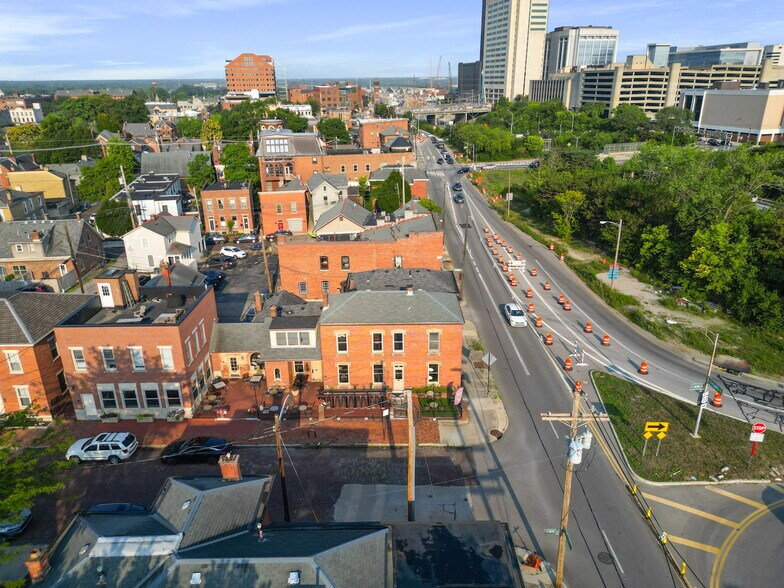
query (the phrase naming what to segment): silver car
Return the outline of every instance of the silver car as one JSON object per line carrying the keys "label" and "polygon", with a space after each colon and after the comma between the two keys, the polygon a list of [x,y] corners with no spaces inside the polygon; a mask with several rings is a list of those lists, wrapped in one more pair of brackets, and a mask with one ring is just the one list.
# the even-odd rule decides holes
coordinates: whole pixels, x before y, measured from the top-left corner
{"label": "silver car", "polygon": [[504,308],[504,314],[511,327],[527,327],[527,319],[523,310],[517,303],[512,302],[505,305]]}
{"label": "silver car", "polygon": [[93,437],[81,439],[72,444],[66,452],[66,459],[78,463],[82,461],[108,461],[112,464],[116,464],[130,457],[138,447],[138,441],[133,434],[125,432],[115,432],[113,433],[102,433]]}

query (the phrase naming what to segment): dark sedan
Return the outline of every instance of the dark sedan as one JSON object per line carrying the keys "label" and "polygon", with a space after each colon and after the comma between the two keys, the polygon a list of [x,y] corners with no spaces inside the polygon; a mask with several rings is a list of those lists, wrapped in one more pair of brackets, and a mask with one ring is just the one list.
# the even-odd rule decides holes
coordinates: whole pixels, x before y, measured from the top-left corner
{"label": "dark sedan", "polygon": [[174,441],[165,448],[161,455],[161,461],[166,464],[204,462],[214,464],[218,462],[219,456],[232,452],[232,446],[228,441],[214,437],[195,437],[190,439]]}
{"label": "dark sedan", "polygon": [[227,256],[219,255],[208,258],[205,264],[208,268],[217,268],[224,269],[236,267],[237,262],[234,258]]}
{"label": "dark sedan", "polygon": [[462,190],[462,186],[460,182],[457,182],[451,186],[454,191],[460,191]]}
{"label": "dark sedan", "polygon": [[249,243],[256,243],[259,241],[259,237],[255,234],[251,233],[247,233],[249,234],[244,234],[234,239],[234,243],[238,244]]}
{"label": "dark sedan", "polygon": [[268,242],[276,242],[280,236],[291,236],[292,232],[288,230],[278,230],[273,233],[267,234],[265,237]]}
{"label": "dark sedan", "polygon": [[207,284],[217,288],[220,284],[225,278],[226,274],[220,271],[212,269],[207,269],[202,271],[202,272],[205,277],[205,281]]}

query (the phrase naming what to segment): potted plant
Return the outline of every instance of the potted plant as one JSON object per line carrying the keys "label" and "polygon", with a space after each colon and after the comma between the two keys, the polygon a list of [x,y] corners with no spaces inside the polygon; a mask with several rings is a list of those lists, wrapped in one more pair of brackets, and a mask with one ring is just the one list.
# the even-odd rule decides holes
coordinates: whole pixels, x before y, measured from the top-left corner
{"label": "potted plant", "polygon": [[136,418],[137,422],[144,423],[150,423],[154,421],[155,417],[156,416],[150,413],[142,413],[137,415],[136,414]]}
{"label": "potted plant", "polygon": [[119,422],[119,414],[115,412],[103,412],[100,416],[100,420],[105,423],[115,423]]}

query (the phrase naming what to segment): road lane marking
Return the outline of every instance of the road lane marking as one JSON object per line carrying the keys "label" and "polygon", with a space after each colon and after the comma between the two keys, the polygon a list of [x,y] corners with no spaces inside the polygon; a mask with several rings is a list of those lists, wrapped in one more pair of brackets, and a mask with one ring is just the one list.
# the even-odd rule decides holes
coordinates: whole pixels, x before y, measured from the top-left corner
{"label": "road lane marking", "polygon": [[715,486],[707,486],[706,489],[712,492],[719,494],[746,504],[753,507],[758,508],[765,508],[764,504],[758,501],[753,500],[736,494]]}
{"label": "road lane marking", "polygon": [[769,487],[779,492],[784,494],[784,486],[776,485],[771,485],[767,487]]}
{"label": "road lane marking", "polygon": [[738,526],[738,523],[722,517],[720,517],[693,507],[673,501],[648,493],[643,493],[643,495],[646,499],[666,505],[671,507],[712,521],[721,524],[735,528]]}
{"label": "road lane marking", "polygon": [[629,482],[608,444],[601,433],[598,429],[599,425],[596,421],[590,420],[587,423],[592,432],[594,440],[599,444],[606,456],[610,465],[624,485],[628,486]]}
{"label": "road lane marking", "polygon": [[604,539],[605,543],[609,550],[615,564],[620,574],[625,576],[625,573],[613,548],[604,530],[605,529],[601,529],[601,533]]}
{"label": "road lane marking", "polygon": [[720,553],[720,548],[681,537],[669,534],[666,536],[670,542],[682,545],[687,546],[717,555]]}

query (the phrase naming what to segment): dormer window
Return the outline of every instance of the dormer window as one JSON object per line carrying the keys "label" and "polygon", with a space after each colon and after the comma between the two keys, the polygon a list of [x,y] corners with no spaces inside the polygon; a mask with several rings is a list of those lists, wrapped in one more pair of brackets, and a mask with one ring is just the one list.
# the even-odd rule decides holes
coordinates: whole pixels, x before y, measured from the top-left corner
{"label": "dormer window", "polygon": [[23,245],[19,244],[16,244],[15,246],[16,252],[23,252]]}

